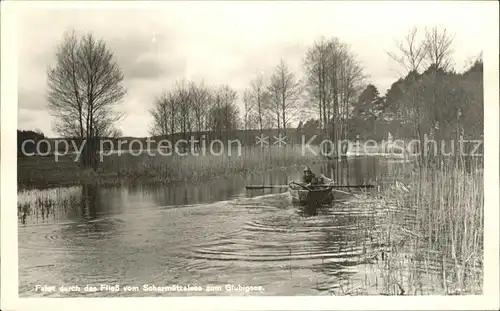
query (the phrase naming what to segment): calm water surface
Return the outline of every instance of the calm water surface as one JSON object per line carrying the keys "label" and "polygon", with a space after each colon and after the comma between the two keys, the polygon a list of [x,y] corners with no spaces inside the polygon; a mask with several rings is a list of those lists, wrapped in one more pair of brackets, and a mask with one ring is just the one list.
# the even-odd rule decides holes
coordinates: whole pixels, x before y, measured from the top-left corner
{"label": "calm water surface", "polygon": [[[146,292],[142,290],[143,285],[222,286],[223,290],[215,292],[188,292],[189,295],[311,295],[334,294],[343,289],[346,283],[352,284],[366,277],[366,268],[385,247],[380,235],[387,215],[372,202],[359,201],[355,196],[344,195],[330,206],[315,207],[293,205],[286,189],[245,191],[245,184],[285,184],[293,179],[297,181],[302,171],[298,169],[227,179],[221,179],[199,185],[178,185],[169,187],[157,185],[142,185],[107,188],[92,186],[35,190],[19,193],[19,204],[32,203],[30,210],[20,211],[19,230],[19,290],[21,296],[60,296],[77,295],[100,296],[151,296],[188,295],[183,292]],[[402,164],[368,158],[352,161],[342,173],[343,183],[373,183],[382,178],[387,178]],[[138,286],[141,290],[133,292],[98,291],[93,293],[83,292],[85,285],[92,285],[100,288],[101,284]],[[224,290],[226,284],[246,286],[263,286],[264,292],[249,293]],[[60,285],[70,286],[78,285],[82,291],[71,293],[59,292]],[[52,285],[58,287],[55,292],[36,291],[36,285]],[[312,167],[316,172],[331,173],[328,167]]]}

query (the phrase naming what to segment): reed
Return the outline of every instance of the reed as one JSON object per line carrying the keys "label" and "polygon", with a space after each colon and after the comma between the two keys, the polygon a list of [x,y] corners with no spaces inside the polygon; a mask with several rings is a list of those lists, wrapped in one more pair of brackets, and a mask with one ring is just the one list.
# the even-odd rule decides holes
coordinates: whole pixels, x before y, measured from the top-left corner
{"label": "reed", "polygon": [[49,157],[19,158],[18,171],[18,182],[21,186],[38,185],[49,185],[54,186],[66,184],[75,184],[89,182],[94,182],[114,184],[126,181],[134,181],[144,179],[149,181],[166,182],[198,182],[236,174],[245,174],[259,171],[285,168],[298,165],[309,164],[315,161],[322,161],[319,157],[311,153],[303,154],[301,146],[294,145],[282,148],[272,147],[263,148],[257,147],[242,147],[240,152],[235,149],[224,151],[219,155],[200,152],[183,155],[174,155],[164,156],[157,154],[152,156],[146,152],[139,155],[126,154],[105,156],[100,164],[97,172],[81,169],[70,156],[61,157],[58,162]]}
{"label": "reed", "polygon": [[56,188],[42,191],[38,190],[20,190],[18,197],[18,216],[22,223],[25,223],[27,217],[32,215],[34,219],[46,220],[50,215],[53,217],[58,217],[61,213],[63,214],[68,212],[68,210],[76,210],[81,204],[83,199],[81,194],[81,190],[77,187],[66,187],[62,188]]}
{"label": "reed", "polygon": [[[414,171],[404,182],[396,181],[380,190],[387,209],[388,217],[381,238],[389,248],[381,254],[376,262],[370,265],[372,280],[368,286],[375,284],[384,284],[379,292],[390,295],[443,294],[447,295],[466,294],[482,294],[483,278],[484,195],[483,172],[480,160],[469,161],[467,166],[463,165],[463,159],[442,159],[439,167],[423,167]],[[403,176],[395,179],[403,180]]]}

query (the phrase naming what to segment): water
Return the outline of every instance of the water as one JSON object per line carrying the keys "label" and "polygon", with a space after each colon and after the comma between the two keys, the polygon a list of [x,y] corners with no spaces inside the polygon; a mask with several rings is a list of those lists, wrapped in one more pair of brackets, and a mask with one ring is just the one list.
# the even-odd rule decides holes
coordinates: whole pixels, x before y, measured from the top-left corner
{"label": "water", "polygon": [[[301,206],[292,204],[286,189],[259,190],[245,191],[245,184],[283,184],[300,178],[301,170],[267,172],[259,175],[217,180],[194,186],[186,184],[173,186],[147,185],[108,187],[84,186],[27,191],[19,194],[19,204],[32,207],[21,209],[19,225],[19,288],[20,296],[152,296],[187,295],[317,295],[342,294],[366,278],[366,269],[380,258],[380,254],[388,249],[382,238],[387,215],[383,209],[378,208],[376,194],[369,200],[359,200],[356,195],[342,195],[331,206]],[[344,183],[358,184],[388,178],[395,169],[403,164],[367,158],[353,161],[341,174]],[[144,291],[143,286],[202,286],[202,292],[174,292]],[[262,286],[263,290],[247,292],[234,291],[245,286]],[[76,292],[62,292],[59,286],[79,286]],[[56,286],[55,291],[39,291],[37,285]],[[331,171],[324,167],[313,166],[313,170],[331,175]],[[115,293],[101,284],[120,286],[121,290]],[[125,292],[124,286],[136,286],[137,291]],[[97,291],[83,290],[88,285],[97,287]],[[215,286],[215,291],[205,291],[208,285]],[[233,284],[233,290],[226,290],[226,284]]]}

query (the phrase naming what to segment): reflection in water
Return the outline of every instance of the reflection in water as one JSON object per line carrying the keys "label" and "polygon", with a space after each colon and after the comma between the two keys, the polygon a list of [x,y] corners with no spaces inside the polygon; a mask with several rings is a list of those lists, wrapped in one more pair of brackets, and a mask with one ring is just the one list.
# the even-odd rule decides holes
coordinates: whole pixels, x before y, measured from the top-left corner
{"label": "reflection in water", "polygon": [[82,185],[81,203],[82,213],[82,218],[85,218],[91,220],[95,219],[97,217],[98,205],[100,203],[101,195],[99,191],[98,186],[94,184],[88,185]]}
{"label": "reflection in water", "polygon": [[321,204],[311,203],[309,204],[301,204],[299,208],[298,209],[298,214],[303,217],[308,217],[317,216],[318,214],[318,208],[321,208]]}
{"label": "reflection in water", "polygon": [[[177,184],[173,185],[139,184],[115,187],[105,187],[94,185],[20,193],[19,253],[20,263],[20,296],[44,295],[67,296],[63,293],[35,293],[35,284],[74,285],[84,286],[88,284],[115,283],[132,286],[181,284],[202,285],[227,283],[264,286],[267,294],[279,295],[333,293],[347,280],[355,279],[356,269],[370,262],[385,248],[381,235],[385,214],[371,203],[354,201],[352,195],[338,196],[330,205],[293,205],[286,188],[245,191],[245,184],[287,184],[292,180],[299,180],[303,170],[299,167],[293,171],[278,171],[216,180],[200,184]],[[326,165],[312,165],[314,171],[337,179],[339,184],[362,184],[390,176],[386,165],[381,165],[373,157]],[[140,292],[130,293],[97,292],[88,295],[99,296],[114,295],[137,296],[166,295],[170,293]],[[243,294],[234,292],[223,292],[224,295]]]}

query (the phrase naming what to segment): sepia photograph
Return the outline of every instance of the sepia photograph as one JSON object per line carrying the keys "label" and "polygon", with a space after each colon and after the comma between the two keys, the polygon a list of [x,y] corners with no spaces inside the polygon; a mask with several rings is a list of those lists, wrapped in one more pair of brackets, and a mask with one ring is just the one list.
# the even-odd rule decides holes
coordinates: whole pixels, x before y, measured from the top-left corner
{"label": "sepia photograph", "polygon": [[[486,73],[498,73],[498,3],[486,2],[390,2],[296,1],[150,2],[141,7],[133,2],[20,4],[13,19],[15,26],[16,75],[14,103],[2,101],[2,162],[6,153],[4,141],[9,139],[12,162],[2,164],[2,175],[11,173],[17,190],[9,204],[17,204],[14,242],[18,281],[2,281],[1,287],[14,286],[19,298],[47,298],[305,296],[433,297],[486,295],[486,236],[496,236],[492,250],[498,251],[498,219],[492,220],[496,232],[487,232],[488,208],[498,208],[498,199],[487,199],[485,183],[498,195],[498,145],[488,145],[486,136],[498,142],[498,81],[491,87],[497,101],[486,100]],[[11,121],[18,139],[7,138],[5,120]],[[488,262],[498,270],[498,253]],[[16,210],[2,199],[2,209]],[[494,167],[495,180],[484,176]],[[494,69],[485,54],[495,57]],[[2,242],[2,266],[7,251]],[[13,116],[5,116],[7,104]],[[403,303],[401,308],[417,307]]]}

